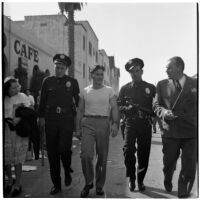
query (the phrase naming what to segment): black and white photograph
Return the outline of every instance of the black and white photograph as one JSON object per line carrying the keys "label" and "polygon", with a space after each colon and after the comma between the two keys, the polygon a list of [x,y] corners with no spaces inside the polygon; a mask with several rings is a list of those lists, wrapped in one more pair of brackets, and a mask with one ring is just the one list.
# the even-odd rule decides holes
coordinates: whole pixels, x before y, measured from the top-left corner
{"label": "black and white photograph", "polygon": [[198,135],[199,83],[198,77],[199,67],[199,3],[195,1],[124,1],[120,0],[112,1],[89,0],[84,2],[68,1],[59,2],[53,1],[30,1],[25,2],[9,1],[1,2],[1,14],[2,96],[2,159],[1,198],[86,198],[137,199],[177,199],[182,198],[199,199],[199,139]]}

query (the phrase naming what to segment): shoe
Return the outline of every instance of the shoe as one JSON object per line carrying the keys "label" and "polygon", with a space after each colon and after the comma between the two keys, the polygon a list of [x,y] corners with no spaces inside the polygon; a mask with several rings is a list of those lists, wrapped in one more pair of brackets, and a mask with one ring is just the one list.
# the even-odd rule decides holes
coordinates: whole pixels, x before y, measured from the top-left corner
{"label": "shoe", "polygon": [[11,192],[12,188],[13,184],[14,186],[15,180],[14,178],[12,184],[8,184],[5,188],[4,193],[4,195],[7,195]]}
{"label": "shoe", "polygon": [[68,186],[70,185],[72,181],[71,174],[70,173],[66,173],[65,176],[65,185]]}
{"label": "shoe", "polygon": [[53,195],[57,194],[57,193],[61,192],[61,188],[59,187],[55,187],[54,185],[51,189],[50,194]]}
{"label": "shoe", "polygon": [[100,196],[104,195],[104,191],[101,187],[97,187],[96,190],[96,195],[100,195]]}
{"label": "shoe", "polygon": [[170,181],[164,180],[164,185],[165,189],[167,192],[171,192],[172,191],[172,187],[173,187],[171,182]]}
{"label": "shoe", "polygon": [[22,187],[20,185],[18,189],[16,188],[14,189],[12,193],[12,197],[15,197],[19,195],[22,191]]}
{"label": "shoe", "polygon": [[130,179],[129,182],[128,186],[131,192],[133,192],[135,189],[135,181],[134,181]]}
{"label": "shoe", "polygon": [[141,192],[145,190],[145,185],[142,183],[138,183],[138,188],[140,192],[141,190]]}
{"label": "shoe", "polygon": [[86,198],[89,194],[89,190],[93,188],[93,183],[92,183],[88,185],[85,185],[85,186],[82,191],[80,197],[82,198]]}
{"label": "shoe", "polygon": [[178,198],[189,198],[190,196],[190,194],[185,194],[179,195],[178,193]]}

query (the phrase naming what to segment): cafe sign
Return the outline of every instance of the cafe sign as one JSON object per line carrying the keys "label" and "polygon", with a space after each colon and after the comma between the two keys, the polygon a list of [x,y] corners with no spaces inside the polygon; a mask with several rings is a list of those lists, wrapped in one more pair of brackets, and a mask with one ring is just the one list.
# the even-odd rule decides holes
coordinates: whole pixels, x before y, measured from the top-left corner
{"label": "cafe sign", "polygon": [[14,49],[16,54],[22,57],[26,58],[30,60],[32,60],[37,63],[38,63],[39,59],[38,55],[38,51],[26,44],[21,42],[22,41],[16,40],[14,42]]}

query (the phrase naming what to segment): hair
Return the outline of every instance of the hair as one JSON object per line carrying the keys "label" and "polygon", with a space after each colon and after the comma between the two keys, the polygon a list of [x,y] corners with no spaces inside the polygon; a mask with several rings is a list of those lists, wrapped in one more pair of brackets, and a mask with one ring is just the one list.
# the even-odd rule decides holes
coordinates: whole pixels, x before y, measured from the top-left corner
{"label": "hair", "polygon": [[92,68],[90,68],[90,73],[92,74],[96,71],[100,69],[103,69],[101,70],[105,71],[105,67],[101,65],[96,65]]}
{"label": "hair", "polygon": [[17,83],[18,81],[19,80],[13,77],[6,77],[4,83],[3,88],[4,98],[5,96],[9,96],[8,92],[9,94],[9,90],[10,88],[12,83]]}
{"label": "hair", "polygon": [[185,64],[182,58],[177,56],[170,58],[170,61],[174,60],[176,64],[177,68],[178,67],[183,71],[184,71],[185,65]]}

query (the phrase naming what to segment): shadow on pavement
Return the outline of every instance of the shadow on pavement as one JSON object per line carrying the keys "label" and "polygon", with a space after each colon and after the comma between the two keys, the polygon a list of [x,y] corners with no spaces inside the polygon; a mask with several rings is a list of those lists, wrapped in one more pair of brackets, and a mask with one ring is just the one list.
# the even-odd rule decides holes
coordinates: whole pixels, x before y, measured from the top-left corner
{"label": "shadow on pavement", "polygon": [[169,196],[173,196],[177,197],[177,192],[175,191],[173,191],[169,193],[162,189],[154,188],[155,187],[150,187],[146,186],[146,190],[143,192],[142,193],[150,197],[151,198],[172,198],[168,196],[171,195]]}

